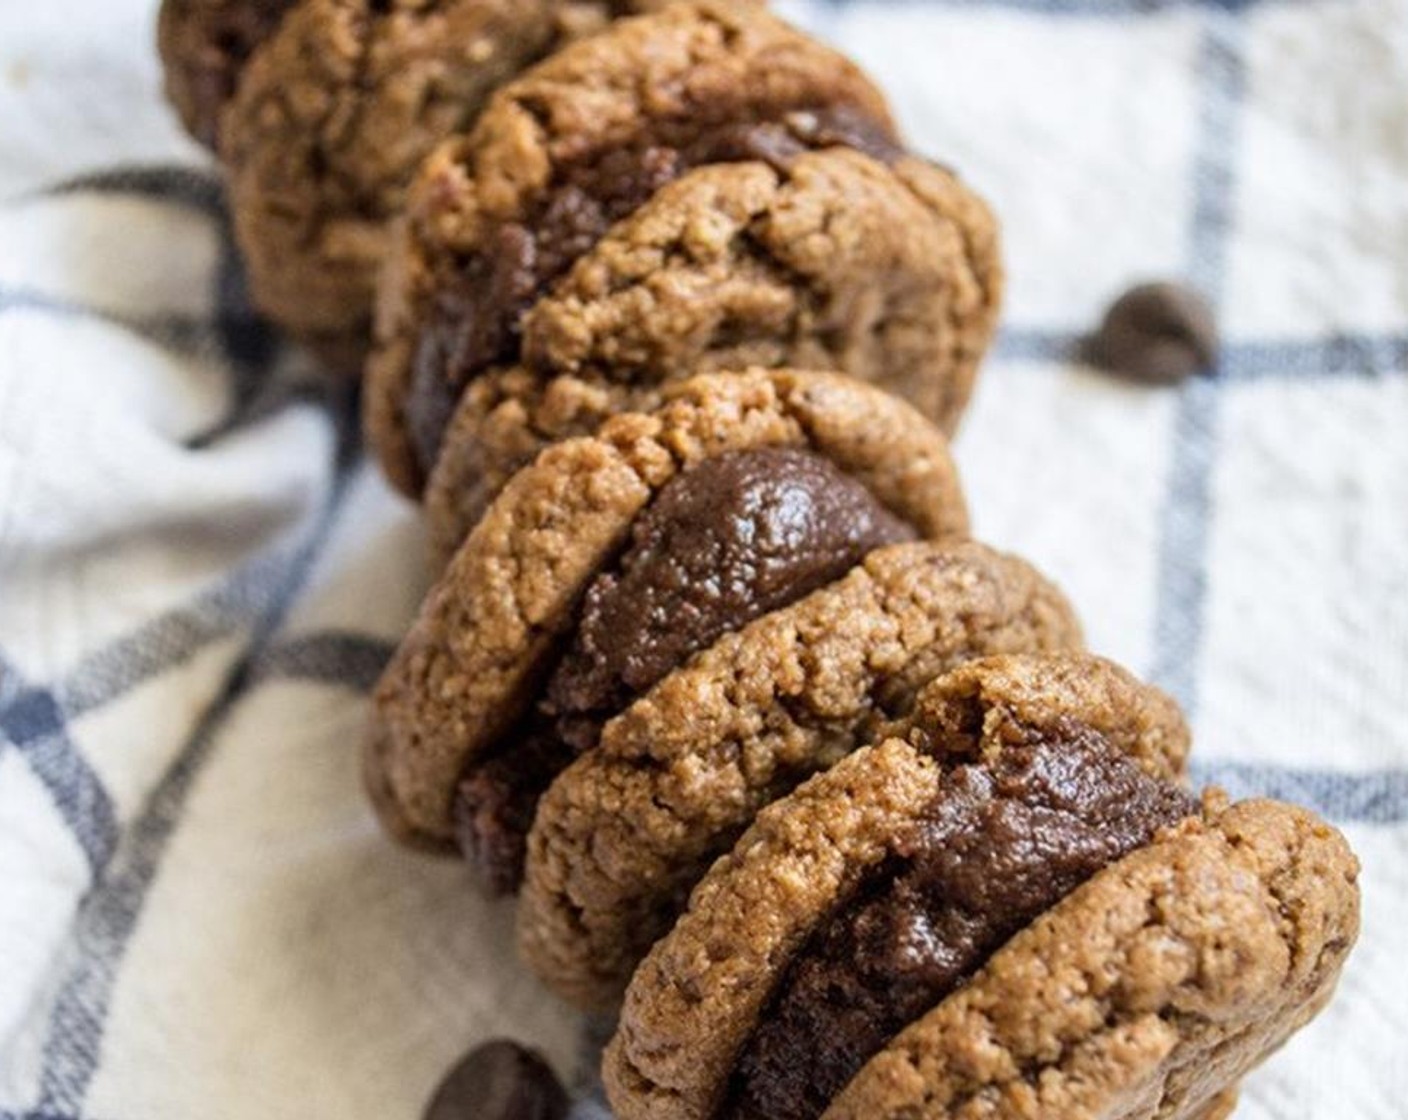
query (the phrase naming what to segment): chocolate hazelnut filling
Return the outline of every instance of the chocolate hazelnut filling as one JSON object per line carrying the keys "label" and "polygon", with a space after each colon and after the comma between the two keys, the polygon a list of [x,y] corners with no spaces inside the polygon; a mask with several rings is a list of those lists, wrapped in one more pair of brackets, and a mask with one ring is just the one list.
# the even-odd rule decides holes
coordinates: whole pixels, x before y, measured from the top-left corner
{"label": "chocolate hazelnut filling", "polygon": [[868,1060],[902,1030],[957,990],[1001,945],[1093,875],[1151,841],[1157,832],[1198,811],[1196,801],[1171,783],[1150,775],[1094,733],[1073,730],[1069,735],[1003,747],[944,775],[941,794],[887,861],[867,876],[851,900],[827,920],[792,962],[735,1067],[728,1103],[718,1114],[728,1120],[814,1120]]}
{"label": "chocolate hazelnut filling", "polygon": [[630,542],[614,568],[597,577],[585,594],[574,634],[533,713],[498,750],[475,761],[463,774],[454,809],[459,843],[488,886],[499,893],[515,890],[521,877],[524,844],[538,798],[576,755],[595,747],[604,723],[692,656],[721,637],[842,577],[875,548],[915,538],[915,530],[886,509],[864,486],[815,453],[793,449],[767,449],[723,454],[688,468],[666,485],[633,525]]}
{"label": "chocolate hazelnut filling", "polygon": [[616,223],[644,204],[662,187],[696,166],[758,159],[784,170],[803,152],[838,146],[851,147],[891,164],[904,153],[887,125],[849,106],[828,106],[817,109],[781,111],[775,119],[733,120],[703,109],[692,119],[655,122],[632,142],[558,169],[555,182],[524,220],[499,226],[488,248],[442,279],[429,319],[419,338],[405,411],[407,427],[421,468],[428,474],[436,461],[443,436],[464,386],[491,365],[516,361],[521,316]]}

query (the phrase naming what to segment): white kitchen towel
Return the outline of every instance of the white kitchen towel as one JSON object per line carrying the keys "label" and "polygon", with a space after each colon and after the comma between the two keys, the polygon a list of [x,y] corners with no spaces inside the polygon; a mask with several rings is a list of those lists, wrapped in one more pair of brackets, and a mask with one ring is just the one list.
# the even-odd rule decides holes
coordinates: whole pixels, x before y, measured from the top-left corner
{"label": "white kitchen towel", "polygon": [[[505,1033],[540,1046],[575,1084],[590,1089],[592,1033],[537,988],[511,959],[509,909],[477,900],[459,868],[401,851],[379,835],[359,792],[357,756],[369,687],[426,585],[420,524],[359,454],[350,393],[326,387],[249,312],[214,173],[162,104],[152,42],[153,0],[0,0],[0,1120],[414,1119],[440,1074],[476,1040]],[[814,0],[785,10],[858,56],[891,92],[917,148],[964,171],[1004,218],[1011,284],[1004,334],[958,444],[980,536],[1028,556],[1065,585],[1085,617],[1092,644],[1174,691],[1195,719],[1200,776],[1309,804],[1344,827],[1364,860],[1365,930],[1334,1006],[1245,1087],[1246,1120],[1402,1120],[1408,1099],[1408,382],[1408,9],[1402,0]],[[1215,300],[1228,342],[1216,372],[1175,389],[1132,388],[1079,365],[1075,342],[1122,287],[1149,276],[1189,279]]]}

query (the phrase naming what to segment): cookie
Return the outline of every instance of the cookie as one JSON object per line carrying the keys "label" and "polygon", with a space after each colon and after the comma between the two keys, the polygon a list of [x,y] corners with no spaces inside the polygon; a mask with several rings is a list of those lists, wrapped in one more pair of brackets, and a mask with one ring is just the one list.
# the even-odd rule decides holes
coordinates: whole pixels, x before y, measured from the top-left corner
{"label": "cookie", "polygon": [[517,364],[520,317],[611,227],[692,166],[754,158],[758,152],[848,146],[893,156],[900,152],[884,99],[851,62],[758,8],[708,0],[682,0],[654,14],[618,22],[603,33],[572,44],[498,91],[470,135],[442,144],[424,164],[406,200],[406,221],[388,262],[379,305],[375,350],[368,365],[367,420],[369,435],[392,482],[418,496],[463,388],[493,366]]}
{"label": "cookie", "polygon": [[[1358,864],[1342,835],[1306,810],[1273,801],[1251,801],[1205,815],[1109,869],[1040,919],[997,954],[968,987],[906,1030],[860,1074],[825,1113],[829,1120],[950,1115],[988,1105],[994,1115],[1017,1115],[1024,1107],[1055,1115],[1092,1114],[1179,1118],[1225,1115],[1232,1103],[1227,1089],[1283,1045],[1328,1003],[1359,928]],[[990,1047],[988,1062],[975,1053],[979,1046]]]}
{"label": "cookie", "polygon": [[[600,716],[675,667],[662,659],[684,635],[704,645],[753,619],[739,616],[781,605],[845,574],[871,547],[908,536],[939,538],[966,532],[966,512],[944,435],[902,400],[838,375],[757,370],[700,377],[671,387],[658,411],[614,416],[595,435],[554,444],[505,487],[437,583],[378,686],[367,759],[368,788],[389,831],[407,840],[445,848],[456,834],[455,806],[467,767],[500,763],[512,773],[533,770],[545,741],[526,720],[549,674],[554,729],[571,737],[602,722]],[[766,453],[808,459],[780,470],[776,461],[728,481],[743,507],[715,503],[726,515],[717,522],[699,512],[710,505],[709,489],[683,480],[727,456]],[[684,488],[679,521],[645,517],[673,483]],[[809,480],[845,491],[836,499],[806,489]],[[672,539],[693,550],[682,557],[669,554]],[[547,759],[547,778],[571,759]],[[664,556],[664,572],[650,570],[652,556]],[[631,655],[618,667],[610,662],[622,649]],[[569,659],[577,678],[560,679]],[[629,634],[612,633],[618,615]]]}
{"label": "cookie", "polygon": [[907,155],[890,166],[852,149],[804,152],[775,166],[759,161],[704,166],[667,185],[581,257],[557,285],[524,314],[521,332],[522,366],[482,373],[462,395],[424,494],[435,566],[441,567],[506,479],[551,440],[589,432],[613,410],[648,408],[662,383],[687,373],[752,365],[839,370],[896,392],[950,431],[963,411],[994,323],[1001,283],[994,223],[983,204],[950,173]]}
{"label": "cookie", "polygon": [[620,1120],[937,1117],[1110,1116],[1185,1119],[1225,1114],[1237,1082],[1326,1002],[1358,929],[1357,863],[1340,835],[1304,810],[1266,801],[1229,807],[1216,795],[1199,804],[1178,789],[1172,765],[1151,766],[1087,725],[1059,719],[1033,736],[1003,717],[984,719],[944,742],[936,759],[897,737],[857,752],[769,808],[695,889],[686,914],[636,972],[603,1067],[608,1095]]}
{"label": "cookie", "polygon": [[[633,970],[653,942],[667,931],[691,887],[744,830],[758,810],[875,736],[877,728],[908,713],[921,686],[963,661],[992,654],[1077,649],[1081,641],[1078,622],[1061,592],[1027,564],[971,541],[902,544],[874,552],[843,579],[716,642],[606,725],[598,746],[564,771],[544,796],[531,834],[517,935],[522,957],[552,989],[578,1006],[605,1009],[617,1003]],[[1059,698],[1099,695],[1108,708],[1138,713],[1146,723],[1136,732],[1150,751],[1181,759],[1187,745],[1186,729],[1174,706],[1101,660],[1083,657],[1051,662],[1047,692]],[[1023,676],[1000,660],[972,679],[1022,698]],[[1035,702],[1023,714],[1035,719]]]}
{"label": "cookie", "polygon": [[614,15],[641,5],[609,0],[301,0],[248,63],[220,130],[236,230],[256,305],[273,320],[317,349],[334,369],[359,375],[369,336],[376,274],[387,248],[390,222],[402,209],[405,186],[436,143],[471,125],[493,90],[569,38],[604,26]]}
{"label": "cookie", "polygon": [[273,33],[286,12],[295,5],[295,0],[163,0],[158,16],[157,47],[163,65],[165,93],[192,137],[210,149],[216,149],[222,112],[233,95],[249,57]]}

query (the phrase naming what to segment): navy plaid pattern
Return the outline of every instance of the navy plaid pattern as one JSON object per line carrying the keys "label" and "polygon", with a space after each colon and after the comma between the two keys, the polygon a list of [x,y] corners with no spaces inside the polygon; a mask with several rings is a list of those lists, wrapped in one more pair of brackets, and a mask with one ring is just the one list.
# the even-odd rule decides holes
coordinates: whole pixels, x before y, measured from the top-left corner
{"label": "navy plaid pattern", "polygon": [[[221,186],[210,174],[177,167],[144,167],[101,173],[59,184],[51,194],[129,194],[205,211],[218,221],[221,232],[221,264],[217,271],[216,315],[210,321],[171,315],[138,320],[29,293],[0,290],[0,313],[96,318],[177,352],[217,347],[230,370],[234,389],[228,414],[199,443],[204,446],[296,396],[321,398],[338,431],[336,483],[307,540],[279,544],[243,563],[218,586],[82,659],[62,680],[46,685],[25,681],[0,649],[0,750],[17,749],[43,785],[88,860],[92,877],[73,924],[66,975],[52,1014],[37,1109],[22,1114],[0,1113],[2,1120],[78,1120],[100,1056],[107,1007],[120,962],[190,788],[228,717],[256,687],[277,679],[311,680],[366,692],[392,651],[386,641],[336,631],[279,642],[279,629],[308,573],[328,540],[359,453],[354,393],[346,387],[296,390],[269,397],[269,374],[279,343],[250,307],[223,206]],[[192,658],[209,644],[239,631],[247,635],[243,653],[138,816],[120,838],[111,797],[66,733],[68,722],[118,701],[138,686]]]}
{"label": "navy plaid pattern", "polygon": [[[27,680],[0,649],[0,752],[17,751],[45,791],[85,857],[91,878],[76,915],[46,1041],[38,1106],[25,1112],[0,1112],[0,1120],[94,1120],[85,1104],[99,1062],[115,979],[193,782],[210,756],[220,730],[252,692],[274,681],[296,679],[365,692],[391,651],[384,639],[336,630],[281,641],[281,626],[339,517],[357,451],[353,404],[348,392],[270,387],[269,374],[278,344],[250,309],[228,234],[218,183],[208,174],[178,167],[137,167],[61,183],[52,194],[136,195],[210,214],[224,230],[214,317],[130,317],[21,290],[0,289],[0,314],[100,319],[180,354],[217,351],[232,374],[231,410],[197,444],[213,442],[287,403],[291,392],[302,399],[318,398],[337,423],[339,480],[308,537],[254,556],[209,591],[86,656],[58,681]],[[1215,504],[1210,479],[1220,451],[1220,422],[1225,390],[1230,384],[1281,379],[1402,377],[1408,368],[1408,334],[1230,340],[1217,366],[1179,389],[1169,482],[1162,509],[1153,677],[1192,711],[1198,704],[1198,670],[1204,639],[1208,537]],[[1200,96],[1192,223],[1187,231],[1187,275],[1218,304],[1224,299],[1236,148],[1245,96],[1244,20],[1260,4],[1310,2],[1306,0],[974,0],[1056,19],[1071,16],[1132,20],[1178,7],[1196,12],[1201,24],[1197,74]],[[186,662],[215,641],[243,634],[243,651],[164,776],[129,825],[120,829],[111,796],[68,734],[71,721],[117,702],[144,682]],[[1339,824],[1398,825],[1408,821],[1408,769],[1346,773],[1203,759],[1197,777],[1224,785],[1233,796],[1268,795],[1306,804]],[[1077,356],[1080,334],[1012,325],[1000,337],[997,358],[1060,362]],[[971,0],[913,0],[963,5]],[[840,12],[846,0],[823,5]]]}

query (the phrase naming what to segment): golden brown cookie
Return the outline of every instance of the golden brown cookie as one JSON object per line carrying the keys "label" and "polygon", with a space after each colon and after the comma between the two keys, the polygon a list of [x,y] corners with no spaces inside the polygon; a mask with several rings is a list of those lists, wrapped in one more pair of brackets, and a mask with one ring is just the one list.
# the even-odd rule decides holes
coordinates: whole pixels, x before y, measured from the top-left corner
{"label": "golden brown cookie", "polygon": [[1225,1114],[1237,1081],[1326,1003],[1358,928],[1357,864],[1340,834],[1301,809],[1269,802],[1195,804],[1096,736],[1058,727],[1036,739],[1008,738],[995,726],[964,763],[937,763],[897,738],[856,753],[769,808],[693,893],[688,912],[637,971],[603,1069],[608,1095],[620,1120],[726,1120],[754,1116],[850,1118],[1093,1116],[1185,1120]]}
{"label": "golden brown cookie", "polygon": [[709,0],[682,0],[655,14],[619,21],[606,31],[565,48],[498,92],[470,135],[439,147],[419,172],[407,199],[407,219],[389,260],[379,304],[375,349],[368,367],[367,421],[370,438],[392,482],[409,494],[419,495],[462,390],[492,366],[517,363],[520,316],[613,225],[691,167],[838,145],[897,153],[897,143],[884,99],[851,62],[758,8]]}
{"label": "golden brown cookie", "polygon": [[[604,728],[599,745],[561,774],[543,799],[531,836],[518,925],[519,948],[528,964],[559,994],[583,1007],[606,1008],[617,1003],[634,968],[653,942],[667,931],[690,888],[743,831],[759,809],[872,738],[878,727],[907,714],[920,687],[964,661],[994,654],[1077,649],[1081,641],[1078,623],[1061,592],[1025,563],[973,541],[902,544],[874,552],[844,579],[725,637],[666,678]],[[1035,699],[1012,716],[1032,727],[1080,704],[1088,719],[1115,708],[1135,716],[1120,723],[1150,755],[1180,760],[1187,746],[1187,732],[1173,704],[1100,659],[1081,656],[1028,668],[1024,660],[981,662],[962,680],[987,691],[976,703],[984,710],[1020,705],[1045,683],[1045,710]]]}
{"label": "golden brown cookie", "polygon": [[994,323],[1001,285],[995,224],[982,202],[948,172],[906,155],[890,166],[855,150],[839,148],[802,154],[780,166],[750,162],[702,167],[669,184],[602,238],[522,319],[522,366],[481,374],[462,395],[424,494],[435,565],[441,567],[506,479],[550,441],[588,432],[614,410],[649,408],[662,383],[691,373],[756,365],[839,370],[898,393],[950,431],[962,414]]}
{"label": "golden brown cookie", "polygon": [[566,40],[602,27],[615,15],[651,5],[614,0],[301,0],[249,61],[221,125],[221,153],[228,170],[235,225],[256,305],[270,318],[315,347],[336,370],[358,376],[369,337],[375,278],[388,244],[390,222],[401,210],[405,187],[426,155],[444,138],[470,126],[493,90]]}
{"label": "golden brown cookie", "polygon": [[631,535],[637,520],[676,477],[725,455],[763,449],[805,451],[851,482],[918,537],[937,538],[966,532],[966,512],[944,436],[908,405],[874,388],[838,376],[787,371],[703,376],[670,388],[665,405],[653,413],[617,415],[594,436],[559,442],[513,478],[476,527],[430,595],[377,689],[373,733],[366,756],[369,787],[384,822],[393,834],[419,843],[444,846],[454,831],[451,811],[465,766],[488,750],[512,751],[514,732],[568,638],[582,626],[578,608],[589,586],[608,569]]}
{"label": "golden brown cookie", "polygon": [[157,32],[158,51],[163,64],[165,90],[189,134],[211,150],[217,146],[221,115],[235,91],[249,57],[273,32],[296,0],[163,0],[159,13]]}

